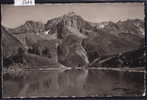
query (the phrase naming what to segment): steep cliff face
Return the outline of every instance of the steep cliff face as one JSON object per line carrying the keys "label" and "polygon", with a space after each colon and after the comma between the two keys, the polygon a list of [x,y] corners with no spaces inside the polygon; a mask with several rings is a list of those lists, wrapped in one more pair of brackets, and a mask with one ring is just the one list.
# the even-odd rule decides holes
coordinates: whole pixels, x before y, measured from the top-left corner
{"label": "steep cliff face", "polygon": [[73,12],[71,12],[62,16],[48,21],[46,25],[45,24],[46,30],[52,30],[52,33],[56,33],[57,31],[58,35],[58,38],[62,38],[61,39],[65,37],[65,36],[69,34],[73,34],[80,35],[78,34],[82,35],[81,34],[85,35],[86,34],[82,32],[82,29],[86,29],[84,28],[88,29],[92,28],[92,26],[80,16],[77,15]]}
{"label": "steep cliff face", "polygon": [[74,35],[69,35],[63,40],[61,45],[59,45],[58,50],[58,58],[59,62],[60,62],[64,65],[68,66],[69,67],[81,67],[85,65],[89,64],[89,59],[88,61],[87,53],[81,44],[82,40],[81,38]]}

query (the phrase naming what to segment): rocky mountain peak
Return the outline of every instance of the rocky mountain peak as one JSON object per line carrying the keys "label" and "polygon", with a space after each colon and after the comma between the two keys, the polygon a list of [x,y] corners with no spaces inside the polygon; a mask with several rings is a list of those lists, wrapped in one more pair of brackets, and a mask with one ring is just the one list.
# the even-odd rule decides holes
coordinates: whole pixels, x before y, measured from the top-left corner
{"label": "rocky mountain peak", "polygon": [[65,15],[67,16],[75,16],[77,14],[74,12],[70,12]]}
{"label": "rocky mountain peak", "polygon": [[65,14],[62,19],[62,20],[67,21],[76,21],[83,20],[83,18],[75,13],[76,12],[70,12],[66,14]]}
{"label": "rocky mountain peak", "polygon": [[37,23],[35,21],[29,20],[24,23],[26,24],[30,24]]}
{"label": "rocky mountain peak", "polygon": [[18,34],[30,32],[32,33],[33,32],[34,33],[39,32],[43,32],[45,29],[44,24],[40,22],[30,20],[28,21],[27,21],[22,25],[16,28],[12,29],[10,29],[11,31],[11,33],[16,34]]}

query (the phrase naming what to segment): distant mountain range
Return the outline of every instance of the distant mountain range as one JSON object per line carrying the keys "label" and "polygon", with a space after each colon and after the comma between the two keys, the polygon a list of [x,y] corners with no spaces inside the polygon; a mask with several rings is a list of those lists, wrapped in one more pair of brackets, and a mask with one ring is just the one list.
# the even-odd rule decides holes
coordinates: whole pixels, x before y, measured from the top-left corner
{"label": "distant mountain range", "polygon": [[[1,27],[2,33],[2,45],[4,53],[3,54],[4,58],[8,58],[18,53],[18,48],[22,48],[23,50],[29,54],[31,50],[36,50],[36,53],[33,52],[34,55],[44,56],[41,52],[45,52],[45,50],[49,51],[54,47],[50,46],[47,46],[42,40],[50,41],[55,40],[59,40],[58,45],[57,47],[57,45],[53,43],[53,45],[57,49],[54,49],[58,56],[58,61],[62,63],[63,65],[68,66],[72,65],[72,66],[83,66],[85,64],[93,62],[93,61],[99,57],[106,57],[112,55],[117,55],[121,54],[127,55],[125,54],[129,53],[131,57],[135,53],[130,53],[131,51],[133,52],[141,49],[144,48],[144,21],[139,19],[129,19],[125,21],[119,21],[115,23],[110,21],[108,22],[95,23],[89,22],[85,20],[80,16],[75,14],[74,12],[70,12],[70,13],[64,15],[50,20],[45,24],[44,24],[40,22],[31,21],[27,21],[25,24],[13,29],[9,28],[5,28],[4,26]],[[38,44],[38,41],[40,41],[42,45],[41,48],[35,48],[35,46],[33,46]],[[73,61],[73,59],[77,59],[78,57],[79,61],[75,61],[73,65],[70,61]],[[75,53],[71,53],[72,48],[76,48]],[[47,56],[48,55],[50,54],[46,52]],[[59,47],[61,49],[58,51]],[[82,62],[82,65],[81,64],[81,63],[78,62]],[[94,64],[94,66],[98,66],[96,65]],[[52,44],[47,44],[50,45]],[[141,54],[143,53],[142,51]]]}

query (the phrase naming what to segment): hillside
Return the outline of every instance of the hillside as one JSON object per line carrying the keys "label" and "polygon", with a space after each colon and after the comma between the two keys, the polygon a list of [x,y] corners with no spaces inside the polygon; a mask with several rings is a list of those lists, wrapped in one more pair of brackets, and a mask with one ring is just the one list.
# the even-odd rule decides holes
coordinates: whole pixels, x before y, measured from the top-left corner
{"label": "hillside", "polygon": [[24,48],[20,41],[10,33],[2,26],[1,26],[2,40],[2,44],[1,42],[2,46],[2,50],[3,54],[2,52],[4,58],[6,58],[16,55],[18,53],[18,49],[20,48],[24,49]]}

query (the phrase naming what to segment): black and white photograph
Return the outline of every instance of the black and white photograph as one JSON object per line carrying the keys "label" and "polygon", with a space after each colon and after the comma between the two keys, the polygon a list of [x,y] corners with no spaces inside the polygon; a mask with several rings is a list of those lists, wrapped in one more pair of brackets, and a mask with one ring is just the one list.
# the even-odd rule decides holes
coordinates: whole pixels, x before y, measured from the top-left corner
{"label": "black and white photograph", "polygon": [[1,27],[2,69],[2,98],[26,98],[49,97],[110,97],[121,96],[125,97],[132,96],[143,96],[145,93],[145,64],[144,66],[145,58],[145,33],[144,20],[145,16],[144,11],[144,3],[131,2],[127,3],[118,2],[116,3],[52,3],[36,4],[33,6],[16,6],[13,4],[1,4]]}

